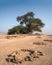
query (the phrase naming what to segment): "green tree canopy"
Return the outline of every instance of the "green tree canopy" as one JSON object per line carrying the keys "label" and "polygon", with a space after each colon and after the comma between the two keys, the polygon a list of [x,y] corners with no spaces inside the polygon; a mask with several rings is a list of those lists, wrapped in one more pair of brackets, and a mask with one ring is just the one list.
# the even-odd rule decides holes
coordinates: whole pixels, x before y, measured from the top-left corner
{"label": "green tree canopy", "polygon": [[21,25],[25,24],[27,32],[27,33],[35,31],[37,31],[41,32],[42,31],[41,28],[44,27],[44,23],[38,18],[34,18],[34,13],[33,12],[29,12],[24,15],[20,16],[17,17],[17,21],[20,22]]}
{"label": "green tree canopy", "polygon": [[20,16],[17,17],[17,21],[21,24],[18,26],[16,26],[11,29],[8,30],[8,34],[11,33],[9,34],[14,33],[12,34],[19,33],[25,34],[32,33],[33,31],[37,31],[41,32],[43,27],[44,27],[44,23],[38,18],[36,18],[34,17],[34,13],[33,12],[29,12],[24,15]]}

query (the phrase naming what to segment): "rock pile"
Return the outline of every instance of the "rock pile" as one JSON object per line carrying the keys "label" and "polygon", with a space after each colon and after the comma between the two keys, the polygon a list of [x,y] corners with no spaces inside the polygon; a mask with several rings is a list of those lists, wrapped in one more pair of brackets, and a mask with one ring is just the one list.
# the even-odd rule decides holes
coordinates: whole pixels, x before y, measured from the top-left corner
{"label": "rock pile", "polygon": [[15,51],[8,55],[7,56],[6,60],[7,62],[18,63],[16,64],[21,63],[27,61],[32,61],[36,58],[39,58],[39,56],[43,56],[43,53],[40,51],[35,51],[31,49],[22,49],[19,51]]}

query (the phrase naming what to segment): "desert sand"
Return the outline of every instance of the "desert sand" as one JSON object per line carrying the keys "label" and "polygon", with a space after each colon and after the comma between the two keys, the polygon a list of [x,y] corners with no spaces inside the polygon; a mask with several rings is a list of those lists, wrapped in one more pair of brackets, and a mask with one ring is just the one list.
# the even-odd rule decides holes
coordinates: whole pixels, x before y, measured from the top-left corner
{"label": "desert sand", "polygon": [[[52,36],[48,36],[48,35],[0,35],[0,65],[52,65]],[[21,63],[17,60],[17,63],[16,62],[14,63],[8,60],[8,61],[6,60],[8,58],[8,55],[9,55],[16,52],[17,51],[18,53],[17,53],[17,58],[19,58],[19,60],[22,59],[22,62]],[[30,61],[30,60],[28,60],[28,57],[27,60],[23,59],[23,58],[27,57],[28,55],[30,56],[31,59],[33,60]],[[32,53],[32,58],[31,55],[29,55],[30,52],[34,51],[34,53]],[[36,54],[38,57],[33,57],[33,54]],[[15,61],[16,61],[16,58],[15,58]],[[37,52],[39,51],[40,53]],[[42,55],[40,53],[42,53]],[[9,59],[10,59],[10,56]],[[19,54],[18,54],[19,53]],[[15,54],[14,54],[15,55]]]}

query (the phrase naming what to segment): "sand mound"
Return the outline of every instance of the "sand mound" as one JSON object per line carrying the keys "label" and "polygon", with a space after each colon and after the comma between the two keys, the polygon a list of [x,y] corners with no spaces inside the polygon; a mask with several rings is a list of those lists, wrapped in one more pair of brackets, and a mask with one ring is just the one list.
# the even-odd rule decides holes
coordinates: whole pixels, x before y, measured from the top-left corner
{"label": "sand mound", "polygon": [[52,65],[52,36],[42,35],[0,35],[0,65]]}

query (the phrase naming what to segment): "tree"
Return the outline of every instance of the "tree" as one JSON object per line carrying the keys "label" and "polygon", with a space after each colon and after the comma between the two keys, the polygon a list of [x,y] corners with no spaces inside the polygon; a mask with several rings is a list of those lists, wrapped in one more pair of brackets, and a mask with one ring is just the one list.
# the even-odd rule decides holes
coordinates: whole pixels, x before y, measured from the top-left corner
{"label": "tree", "polygon": [[33,31],[37,31],[41,32],[42,31],[41,28],[44,27],[44,23],[38,18],[34,18],[34,13],[33,12],[30,12],[26,13],[26,14],[22,16],[18,16],[17,19],[18,23],[19,21],[21,25],[25,25],[27,33],[32,33]]}
{"label": "tree", "polygon": [[19,26],[14,26],[14,27],[8,30],[8,34],[13,34],[17,33],[18,27]]}
{"label": "tree", "polygon": [[34,13],[33,12],[29,12],[24,15],[20,16],[17,17],[17,21],[21,23],[19,24],[21,25],[15,26],[11,29],[8,30],[8,34],[16,34],[14,33],[18,34],[21,33],[22,34],[26,34],[34,32],[32,31],[37,31],[41,32],[43,27],[44,27],[44,23],[38,18],[34,18]]}
{"label": "tree", "polygon": [[8,30],[8,34],[10,35],[11,34],[21,34],[19,33],[24,34],[26,34],[26,30],[24,26],[22,26],[18,25],[20,26],[15,26],[12,28]]}

